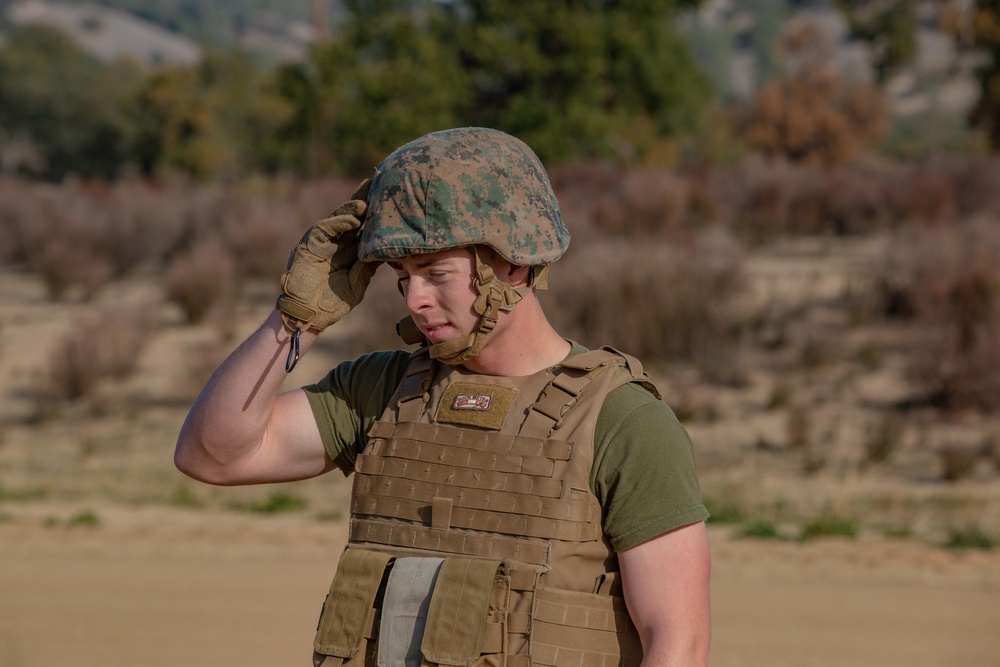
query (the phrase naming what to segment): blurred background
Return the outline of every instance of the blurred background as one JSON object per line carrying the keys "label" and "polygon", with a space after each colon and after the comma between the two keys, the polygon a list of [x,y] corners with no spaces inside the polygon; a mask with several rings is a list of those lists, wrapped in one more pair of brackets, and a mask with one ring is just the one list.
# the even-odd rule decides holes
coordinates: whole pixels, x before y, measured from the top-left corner
{"label": "blurred background", "polygon": [[[174,471],[170,453],[185,413],[214,367],[269,314],[289,250],[308,226],[340,204],[390,150],[426,132],[463,125],[494,126],[524,139],[546,163],[574,241],[554,269],[543,302],[558,330],[590,347],[610,344],[640,357],[694,440],[716,556],[716,665],[995,664],[1000,635],[994,611],[1000,582],[1000,160],[1000,4],[994,0],[674,0],[523,2],[479,0],[211,0],[0,1],[0,667],[39,664],[66,654],[64,642],[34,643],[52,625],[54,581],[71,587],[70,637],[92,648],[76,656],[78,665],[208,664],[207,653],[151,652],[146,642],[109,642],[93,629],[128,623],[139,639],[154,632],[139,614],[102,617],[102,586],[163,586],[158,595],[185,590],[188,604],[207,600],[170,579],[149,579],[154,555],[197,575],[205,561],[228,563],[203,577],[240,576],[225,595],[306,610],[304,645],[319,602],[280,591],[246,593],[255,571],[235,554],[250,545],[272,575],[284,559],[310,559],[321,583],[297,582],[321,596],[348,512],[349,480],[328,477],[300,484],[226,489],[201,486]],[[403,315],[392,277],[381,271],[363,305],[324,336],[288,379],[289,388],[316,381],[341,359],[399,345],[392,325]],[[228,652],[213,641],[212,624],[175,599],[155,632],[201,637],[213,664],[270,664],[289,655],[273,634],[256,646],[232,623]],[[52,575],[123,554],[135,556],[134,579],[92,569],[63,581]],[[799,622],[797,640],[776,632]]]}

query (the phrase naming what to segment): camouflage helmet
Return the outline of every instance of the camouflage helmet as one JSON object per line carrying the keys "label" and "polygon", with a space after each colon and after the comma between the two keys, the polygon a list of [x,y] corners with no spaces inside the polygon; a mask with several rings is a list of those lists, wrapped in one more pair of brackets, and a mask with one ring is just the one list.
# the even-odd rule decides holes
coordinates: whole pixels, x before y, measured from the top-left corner
{"label": "camouflage helmet", "polygon": [[489,246],[514,265],[546,265],[563,255],[571,237],[564,225],[558,203],[542,163],[526,144],[512,136],[493,129],[468,127],[430,133],[400,147],[382,161],[371,184],[366,221],[360,233],[359,258],[363,261],[392,261],[411,255],[479,244]]}

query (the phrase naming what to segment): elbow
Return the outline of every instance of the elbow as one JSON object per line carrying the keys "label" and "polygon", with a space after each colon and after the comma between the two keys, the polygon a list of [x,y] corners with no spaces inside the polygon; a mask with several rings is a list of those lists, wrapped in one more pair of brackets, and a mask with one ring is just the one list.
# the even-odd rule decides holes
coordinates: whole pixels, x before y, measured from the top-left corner
{"label": "elbow", "polygon": [[642,666],[685,667],[708,667],[710,641],[709,632],[699,635],[690,637],[683,641],[673,641],[669,647],[665,646],[661,647],[655,644],[644,649],[644,654]]}
{"label": "elbow", "polygon": [[223,486],[231,485],[235,483],[226,467],[209,457],[202,448],[182,437],[178,440],[174,453],[173,460],[175,468],[185,475],[197,481],[209,484]]}

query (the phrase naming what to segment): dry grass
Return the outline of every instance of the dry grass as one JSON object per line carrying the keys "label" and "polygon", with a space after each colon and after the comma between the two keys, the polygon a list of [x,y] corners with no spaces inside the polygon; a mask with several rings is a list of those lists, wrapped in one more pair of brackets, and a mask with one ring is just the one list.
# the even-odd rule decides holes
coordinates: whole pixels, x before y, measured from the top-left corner
{"label": "dry grass", "polygon": [[[590,164],[553,169],[553,180],[574,238],[569,253],[551,270],[551,291],[540,296],[558,330],[591,347],[609,343],[642,359],[695,438],[706,493],[726,498],[749,521],[759,519],[791,539],[810,522],[831,514],[940,541],[950,516],[968,517],[995,534],[999,528],[971,483],[993,482],[1000,473],[998,448],[977,444],[971,471],[961,468],[969,452],[952,453],[947,442],[987,442],[986,437],[954,439],[948,429],[968,421],[983,434],[1000,432],[996,422],[1000,253],[996,220],[982,211],[998,203],[988,183],[996,165],[983,161],[934,161],[902,166],[866,159],[830,169],[750,159],[728,168],[691,174]],[[31,300],[59,297],[59,316],[73,312],[71,332],[53,345],[37,388],[35,417],[51,417],[45,428],[57,428],[65,405],[109,401],[104,391],[125,384],[148,343],[183,346],[166,399],[127,394],[136,406],[192,398],[211,370],[272,305],[278,277],[300,232],[346,199],[356,184],[344,181],[188,185],[182,182],[44,185],[0,180],[0,255],[5,263],[49,285]],[[362,310],[318,342],[310,356],[337,359],[399,344],[391,327],[404,313],[391,274],[377,273]],[[118,291],[139,277],[179,307],[125,326],[126,312],[105,310]],[[851,482],[892,487],[870,507],[852,496]],[[234,339],[222,341],[213,328],[188,325],[222,317]],[[4,441],[20,438],[16,425],[6,424]],[[972,198],[955,196],[968,182]]]}
{"label": "dry grass", "polygon": [[76,320],[50,351],[48,358],[48,366],[35,387],[35,417],[46,418],[56,415],[64,404],[93,398],[104,382],[125,380],[135,373],[144,350],[151,341],[159,326],[159,308],[156,303],[143,306],[105,309]]}
{"label": "dry grass", "polygon": [[221,240],[210,238],[199,242],[187,251],[177,256],[170,265],[165,277],[165,287],[167,299],[181,308],[188,323],[195,324],[201,323],[215,306],[233,297],[236,261],[228,247]]}
{"label": "dry grass", "polygon": [[704,234],[685,247],[662,243],[639,243],[622,240],[586,247],[575,251],[559,263],[557,273],[550,282],[551,294],[545,296],[546,307],[558,329],[588,345],[610,344],[655,363],[681,359],[692,361],[710,378],[735,383],[741,376],[738,357],[740,324],[727,308],[738,295],[742,281],[740,249],[724,236]]}

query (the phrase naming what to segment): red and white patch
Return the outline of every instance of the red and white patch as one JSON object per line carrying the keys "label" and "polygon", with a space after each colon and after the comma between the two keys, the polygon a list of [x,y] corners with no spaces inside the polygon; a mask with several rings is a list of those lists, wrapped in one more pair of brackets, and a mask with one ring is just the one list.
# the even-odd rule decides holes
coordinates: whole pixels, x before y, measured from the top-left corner
{"label": "red and white patch", "polygon": [[453,409],[458,410],[466,410],[485,411],[489,410],[492,400],[492,396],[480,394],[466,394],[458,394],[455,399],[453,405]]}

